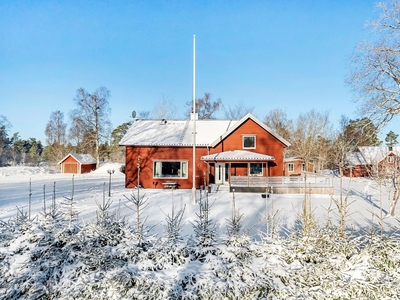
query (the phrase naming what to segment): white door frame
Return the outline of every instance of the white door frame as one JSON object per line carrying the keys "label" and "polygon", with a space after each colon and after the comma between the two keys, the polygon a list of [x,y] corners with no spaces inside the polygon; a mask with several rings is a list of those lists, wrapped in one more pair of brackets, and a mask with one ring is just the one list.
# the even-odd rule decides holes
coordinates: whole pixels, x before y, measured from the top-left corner
{"label": "white door frame", "polygon": [[229,171],[229,164],[225,163],[215,163],[215,184],[227,184],[229,183],[229,179],[227,175]]}

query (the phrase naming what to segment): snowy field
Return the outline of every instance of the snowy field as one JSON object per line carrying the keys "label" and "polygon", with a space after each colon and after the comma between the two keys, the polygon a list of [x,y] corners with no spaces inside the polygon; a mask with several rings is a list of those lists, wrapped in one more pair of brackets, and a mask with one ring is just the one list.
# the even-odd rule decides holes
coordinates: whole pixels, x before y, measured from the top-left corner
{"label": "snowy field", "polygon": [[[28,213],[29,193],[31,184],[31,217],[35,216],[51,203],[55,189],[56,202],[61,208],[66,196],[71,198],[72,186],[72,175],[55,173],[39,167],[5,167],[0,169],[0,220],[4,221],[16,216],[18,208]],[[265,214],[279,211],[276,218],[277,228],[282,233],[294,227],[296,219],[301,212],[301,208],[304,195],[273,195],[269,198],[262,198],[260,193],[237,193],[233,194],[226,191],[211,192],[208,196],[211,204],[211,216],[219,225],[221,231],[225,231],[226,220],[231,216],[231,204],[234,195],[236,207],[243,216],[243,226],[249,230],[249,234],[256,237],[259,230],[265,231]],[[79,213],[80,221],[85,222],[94,218],[98,203],[102,203],[104,194],[108,200],[110,175],[106,171],[115,170],[111,177],[111,209],[121,217],[125,217],[129,222],[134,216],[134,212],[128,208],[132,207],[127,198],[133,193],[138,194],[137,189],[124,189],[124,174],[119,171],[121,164],[106,164],[90,174],[74,175],[74,192],[75,208]],[[399,219],[388,215],[390,203],[390,191],[384,188],[380,191],[376,183],[368,179],[362,178],[344,178],[343,184],[345,196],[348,191],[349,215],[347,225],[357,230],[361,228],[365,229],[379,223],[377,216],[381,214],[380,206],[382,200],[382,210],[386,230],[390,231],[399,227]],[[198,211],[198,205],[193,204],[190,190],[139,189],[139,196],[145,195],[148,205],[144,213],[148,218],[148,225],[154,226],[155,232],[162,232],[164,225],[165,214],[171,213],[172,202],[176,211],[185,207],[184,224],[184,234],[192,234],[192,224]],[[330,195],[310,195],[311,203],[315,220],[323,226],[329,217],[334,222],[338,220],[337,209]],[[335,188],[334,199],[339,199],[339,178],[334,178]],[[205,194],[197,191],[197,199],[204,198]],[[400,215],[400,207],[396,210]]]}
{"label": "snowy field", "polygon": [[[124,177],[118,164],[107,164],[92,173],[80,175],[58,174],[39,167],[14,167],[0,168],[0,299],[258,299],[400,299],[400,239],[398,235],[399,219],[388,215],[391,191],[377,186],[371,179],[344,178],[344,191],[349,203],[345,232],[340,231],[338,210],[332,199],[339,199],[339,178],[334,178],[335,195],[310,195],[313,218],[319,225],[303,231],[298,222],[304,195],[274,195],[263,199],[259,193],[230,193],[222,190],[209,193],[208,198],[211,205],[210,216],[219,226],[216,230],[213,222],[199,223],[199,205],[192,203],[190,190],[124,189]],[[132,193],[147,200],[147,206],[142,212],[143,220],[147,217],[145,231],[135,228],[135,212],[129,199]],[[79,213],[78,222],[70,222],[67,214],[62,216],[49,214],[50,207],[54,202],[61,212],[67,212],[66,201],[71,195],[74,182],[74,210]],[[232,213],[233,198],[237,210],[243,215],[239,234],[226,232]],[[172,216],[172,206],[175,213],[184,208],[182,231],[176,226],[166,232],[167,215]],[[108,201],[110,175],[107,170],[114,170],[111,179],[111,205],[106,214],[99,214],[99,205]],[[197,200],[206,199],[204,192],[197,191]],[[31,210],[31,220],[24,218]],[[275,234],[270,234],[273,225]]]}

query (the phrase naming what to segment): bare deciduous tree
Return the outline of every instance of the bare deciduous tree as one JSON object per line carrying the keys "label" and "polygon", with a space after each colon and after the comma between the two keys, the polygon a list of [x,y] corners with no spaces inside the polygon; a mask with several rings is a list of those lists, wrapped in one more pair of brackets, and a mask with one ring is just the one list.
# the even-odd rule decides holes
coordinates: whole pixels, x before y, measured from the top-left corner
{"label": "bare deciduous tree", "polygon": [[314,110],[299,115],[295,123],[294,129],[291,135],[290,142],[291,142],[290,153],[291,155],[299,157],[304,160],[307,169],[307,164],[311,162],[312,159],[317,159],[319,154],[318,149],[318,138],[326,136],[327,132],[330,128],[329,115],[327,112],[323,113],[320,113]]}
{"label": "bare deciduous tree", "polygon": [[245,116],[248,113],[252,113],[254,110],[254,106],[246,106],[246,104],[244,101],[240,101],[240,102],[233,105],[231,105],[227,107],[223,106],[225,118],[227,119],[234,120],[238,120]]}
{"label": "bare deciduous tree", "polygon": [[375,34],[372,38],[372,42],[364,42],[359,44],[352,58],[352,72],[348,80],[356,95],[356,101],[360,102],[360,114],[370,116],[373,122],[379,126],[387,124],[390,120],[400,112],[400,23],[400,1],[391,1],[387,3],[380,2],[376,5],[382,12],[378,19],[367,24],[372,28]]}
{"label": "bare deciduous tree", "polygon": [[46,156],[47,160],[54,162],[58,161],[63,158],[66,154],[67,149],[66,148],[66,133],[67,125],[64,121],[64,114],[58,110],[51,113],[50,118],[46,126],[45,133],[46,137],[46,141],[48,145],[46,151]]}
{"label": "bare deciduous tree", "polygon": [[139,111],[138,114],[138,118],[141,119],[149,119],[150,115],[151,115],[150,112],[151,111]]}
{"label": "bare deciduous tree", "polygon": [[49,145],[54,143],[63,144],[65,143],[66,139],[66,131],[67,125],[64,121],[64,114],[60,111],[58,110],[51,113],[50,118],[46,126],[45,133],[45,134],[47,138],[46,140]]}
{"label": "bare deciduous tree", "polygon": [[174,119],[176,116],[177,107],[173,104],[172,100],[164,96],[163,95],[160,101],[156,103],[153,110],[149,115],[145,112],[139,112],[139,114],[141,114],[149,116],[154,119]]}
{"label": "bare deciduous tree", "polygon": [[77,108],[71,112],[71,125],[70,136],[75,139],[78,144],[81,143],[85,144],[87,148],[92,150],[97,160],[97,167],[99,167],[100,161],[100,156],[99,149],[101,141],[108,141],[109,128],[111,124],[109,118],[110,111],[108,100],[110,96],[110,91],[104,87],[100,87],[92,94],[90,94],[82,88],[78,89],[74,100]]}
{"label": "bare deciduous tree", "polygon": [[345,233],[346,225],[347,218],[349,214],[348,209],[350,204],[348,200],[349,198],[351,179],[349,181],[349,185],[347,189],[346,194],[344,194],[343,182],[344,170],[350,167],[348,159],[348,153],[354,152],[357,146],[354,142],[353,138],[348,136],[349,132],[347,129],[349,125],[350,120],[346,117],[342,115],[340,121],[339,133],[337,133],[333,143],[332,156],[332,160],[336,166],[339,170],[339,178],[340,182],[339,189],[339,199],[334,198],[332,195],[331,198],[337,207],[339,216],[339,227],[341,236],[344,237]]}
{"label": "bare deciduous tree", "polygon": [[[298,157],[303,160],[306,170],[310,169],[308,167],[311,161],[319,160],[318,143],[318,138],[326,136],[327,129],[330,131],[328,113],[321,113],[311,110],[310,112],[299,115],[295,124],[294,130],[292,134],[292,138],[290,139],[291,145],[289,149],[291,155]],[[303,214],[303,224],[311,224],[311,212],[310,210],[311,206],[307,197],[306,186],[306,178],[307,172],[305,172],[304,189]]]}
{"label": "bare deciduous tree", "polygon": [[[198,119],[212,119],[214,118],[214,114],[219,110],[222,104],[222,101],[219,97],[214,103],[211,99],[211,94],[209,93],[205,93],[203,98],[198,98],[195,102],[195,106],[196,112],[198,115]],[[186,104],[186,105],[188,109],[187,110],[186,116],[190,118],[190,115],[193,111],[193,104],[190,100]]]}
{"label": "bare deciduous tree", "polygon": [[277,109],[271,110],[266,116],[263,122],[275,132],[284,138],[288,140],[290,140],[290,133],[293,132],[293,122],[287,116],[286,112],[281,109]]}

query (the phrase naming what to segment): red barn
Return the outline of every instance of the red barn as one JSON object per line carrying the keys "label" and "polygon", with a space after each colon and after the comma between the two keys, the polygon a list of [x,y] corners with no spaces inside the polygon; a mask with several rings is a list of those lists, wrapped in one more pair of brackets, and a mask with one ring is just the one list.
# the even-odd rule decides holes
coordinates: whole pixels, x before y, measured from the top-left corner
{"label": "red barn", "polygon": [[290,144],[251,114],[248,114],[240,120],[187,120],[136,120],[121,140],[120,146],[126,146],[125,177],[125,187],[130,188],[137,186],[139,181],[141,186],[147,188],[161,188],[168,184],[172,183],[181,188],[191,188],[193,184],[193,134],[195,130],[195,188],[211,184],[228,184],[233,177],[253,177],[282,176],[284,168],[284,149]]}
{"label": "red barn", "polygon": [[68,154],[66,157],[61,160],[58,164],[62,165],[61,166],[61,173],[81,174],[90,172],[94,170],[96,170],[96,166],[97,162],[90,154]]}

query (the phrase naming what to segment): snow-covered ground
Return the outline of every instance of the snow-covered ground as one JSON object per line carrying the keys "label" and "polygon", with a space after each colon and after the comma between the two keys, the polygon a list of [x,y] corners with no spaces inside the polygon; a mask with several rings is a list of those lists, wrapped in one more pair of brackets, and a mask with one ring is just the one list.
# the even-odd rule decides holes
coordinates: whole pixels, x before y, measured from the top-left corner
{"label": "snow-covered ground", "polygon": [[[29,195],[31,186],[31,216],[35,215],[41,211],[45,205],[50,205],[55,190],[56,202],[60,207],[67,197],[71,197],[73,179],[74,183],[74,192],[75,208],[79,213],[80,220],[86,222],[95,216],[97,204],[103,202],[103,196],[108,199],[110,175],[107,170],[115,170],[111,177],[111,196],[112,204],[111,209],[129,221],[134,218],[134,212],[130,209],[131,205],[127,199],[133,193],[138,194],[137,189],[124,189],[124,174],[120,172],[121,164],[105,164],[95,171],[87,174],[77,175],[54,173],[42,167],[6,167],[0,168],[0,220],[7,220],[17,215],[17,207],[24,212],[28,212]],[[220,231],[226,231],[225,222],[231,215],[231,204],[234,196],[236,207],[243,216],[243,225],[250,230],[250,235],[257,236],[258,230],[265,231],[265,214],[279,211],[277,215],[277,227],[281,232],[294,227],[297,218],[300,213],[304,195],[273,195],[269,198],[262,198],[260,193],[237,193],[233,194],[226,191],[219,191],[208,194],[211,205],[211,217],[220,224]],[[380,206],[381,200],[385,226],[388,231],[399,226],[399,219],[388,215],[390,203],[390,191],[384,188],[380,189],[374,181],[366,178],[351,178],[343,178],[344,197],[348,191],[349,214],[347,225],[356,229],[367,228],[374,224],[379,224]],[[193,204],[190,190],[139,189],[139,196],[145,195],[149,205],[143,213],[148,216],[148,225],[154,226],[155,232],[162,232],[164,225],[165,214],[170,213],[173,202],[176,210],[185,208],[184,223],[184,233],[189,235],[192,231],[192,224],[198,211],[198,205]],[[338,211],[330,195],[310,195],[311,203],[315,220],[324,225],[329,218],[334,222],[338,220]],[[333,199],[339,199],[339,178],[334,178],[335,192]],[[205,194],[198,191],[197,198],[204,198]],[[399,206],[396,211],[400,214]]]}
{"label": "snow-covered ground", "polygon": [[[399,236],[394,234],[399,226],[399,218],[386,215],[390,205],[390,191],[379,187],[372,180],[364,178],[344,179],[344,196],[348,195],[348,209],[345,234],[337,227],[339,218],[334,200],[339,200],[339,178],[334,179],[335,195],[310,195],[313,219],[321,225],[297,231],[304,195],[274,195],[263,199],[259,193],[231,193],[221,190],[209,193],[210,215],[220,226],[216,232],[212,223],[203,222],[199,227],[199,205],[192,202],[190,190],[124,189],[124,177],[118,164],[107,164],[92,173],[79,175],[59,174],[40,167],[14,167],[0,168],[0,299],[244,299],[400,299],[400,261]],[[79,222],[71,223],[67,214],[62,217],[48,213],[54,198],[61,210],[66,209],[65,203],[72,194],[72,186],[74,190],[74,210],[79,212]],[[135,212],[129,199],[133,194],[148,200],[141,217],[147,218],[143,237],[135,226]],[[175,213],[184,208],[183,229],[174,240],[176,229],[165,234],[166,215],[172,216],[172,206]],[[237,209],[243,216],[242,225],[246,228],[239,234],[227,234],[227,225],[231,216],[233,198]],[[111,206],[108,214],[100,215],[98,205],[108,201],[110,175],[107,170],[115,170],[111,177]],[[17,211],[27,213],[31,207],[31,221],[17,215]],[[382,234],[379,226],[381,213],[386,234]],[[198,191],[197,200],[204,199],[205,193]],[[272,225],[281,237],[270,234]],[[150,234],[145,231],[152,227]]]}

